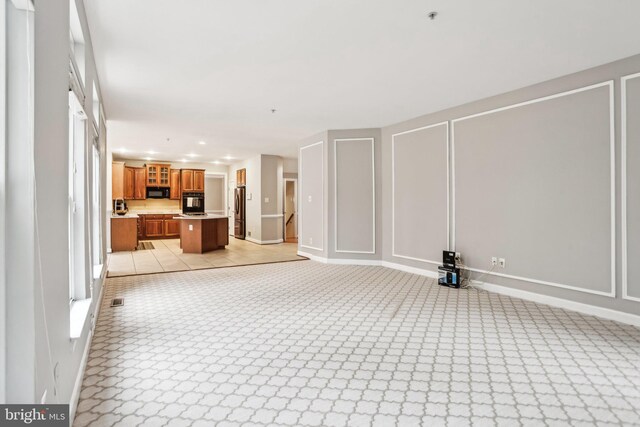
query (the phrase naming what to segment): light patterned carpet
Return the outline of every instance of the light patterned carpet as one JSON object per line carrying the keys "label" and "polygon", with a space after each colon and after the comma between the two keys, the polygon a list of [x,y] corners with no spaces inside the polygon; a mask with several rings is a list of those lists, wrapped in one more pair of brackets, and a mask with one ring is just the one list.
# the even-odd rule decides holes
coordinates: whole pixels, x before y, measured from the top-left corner
{"label": "light patterned carpet", "polygon": [[[640,425],[640,329],[491,293],[438,287],[432,279],[379,267],[325,265],[309,261],[289,263],[194,271],[108,279],[82,389],[74,426],[175,426],[324,425],[328,426],[553,425]],[[117,297],[126,299],[123,307],[109,308],[110,299]]]}

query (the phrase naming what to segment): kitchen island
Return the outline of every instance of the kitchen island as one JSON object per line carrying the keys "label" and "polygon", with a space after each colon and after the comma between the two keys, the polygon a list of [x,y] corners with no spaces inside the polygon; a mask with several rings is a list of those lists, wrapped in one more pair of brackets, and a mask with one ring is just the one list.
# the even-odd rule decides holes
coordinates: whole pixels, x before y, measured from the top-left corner
{"label": "kitchen island", "polygon": [[200,254],[218,249],[224,249],[229,242],[228,216],[207,214],[197,216],[181,215],[173,218],[180,221],[180,246],[184,253],[196,253]]}

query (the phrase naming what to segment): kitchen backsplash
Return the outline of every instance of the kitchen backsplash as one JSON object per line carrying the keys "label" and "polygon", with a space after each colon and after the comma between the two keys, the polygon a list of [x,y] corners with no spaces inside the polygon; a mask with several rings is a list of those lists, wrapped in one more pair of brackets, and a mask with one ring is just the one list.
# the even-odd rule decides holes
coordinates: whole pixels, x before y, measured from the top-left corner
{"label": "kitchen backsplash", "polygon": [[158,199],[148,199],[146,200],[128,200],[126,201],[128,209],[131,211],[172,210],[181,210],[180,200]]}

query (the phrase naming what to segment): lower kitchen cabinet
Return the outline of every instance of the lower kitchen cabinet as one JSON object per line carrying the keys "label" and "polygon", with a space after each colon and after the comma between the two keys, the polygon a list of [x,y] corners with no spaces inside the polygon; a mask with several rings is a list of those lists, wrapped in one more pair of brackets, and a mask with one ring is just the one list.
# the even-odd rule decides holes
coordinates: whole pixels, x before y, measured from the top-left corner
{"label": "lower kitchen cabinet", "polygon": [[171,219],[165,219],[164,221],[163,219],[164,225],[164,236],[167,237],[176,237],[180,236],[180,225],[179,220]]}
{"label": "lower kitchen cabinet", "polygon": [[139,239],[149,239],[172,238],[176,238],[180,236],[180,225],[179,220],[174,219],[175,215],[171,214],[141,214],[138,223],[138,233]]}
{"label": "lower kitchen cabinet", "polygon": [[127,251],[132,251],[136,249],[138,241],[136,229],[137,219],[134,217],[113,217],[111,220],[111,246],[112,252]]}
{"label": "lower kitchen cabinet", "polygon": [[163,219],[153,219],[145,218],[145,238],[164,237]]}

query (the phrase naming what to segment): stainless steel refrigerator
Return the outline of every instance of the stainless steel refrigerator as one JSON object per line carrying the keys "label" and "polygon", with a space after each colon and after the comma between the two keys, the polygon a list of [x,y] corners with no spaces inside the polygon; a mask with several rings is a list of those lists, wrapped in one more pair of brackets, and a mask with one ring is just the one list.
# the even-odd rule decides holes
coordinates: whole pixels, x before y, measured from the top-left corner
{"label": "stainless steel refrigerator", "polygon": [[245,187],[237,187],[234,192],[235,205],[234,222],[234,234],[235,238],[241,239],[245,239],[246,233],[246,198]]}

